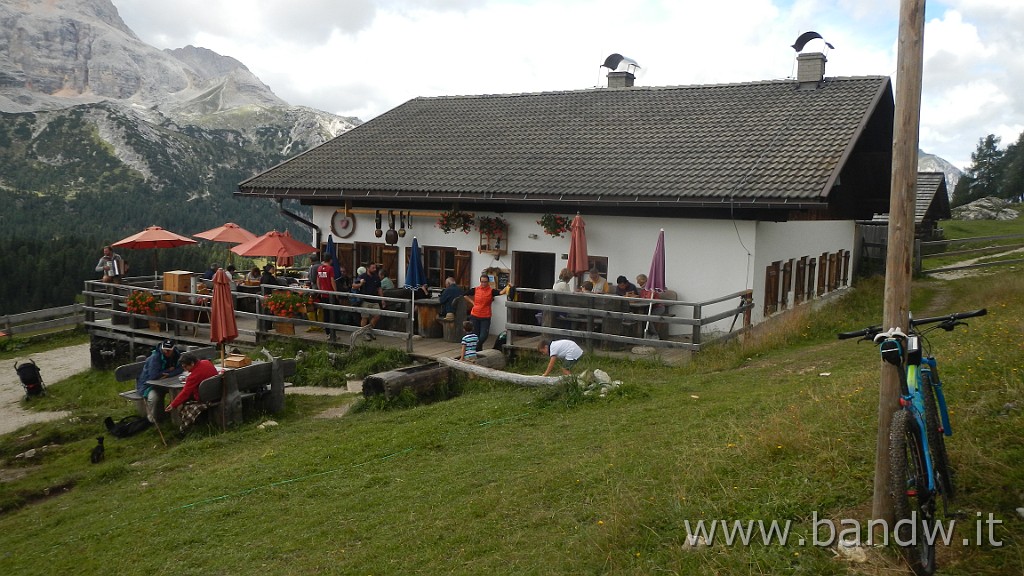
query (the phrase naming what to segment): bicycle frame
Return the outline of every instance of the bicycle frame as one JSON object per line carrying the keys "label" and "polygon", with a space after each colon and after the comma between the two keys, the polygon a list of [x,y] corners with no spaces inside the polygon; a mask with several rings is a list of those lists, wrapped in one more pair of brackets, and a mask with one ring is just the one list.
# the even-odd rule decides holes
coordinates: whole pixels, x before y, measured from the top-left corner
{"label": "bicycle frame", "polygon": [[[920,386],[920,375],[922,361],[919,336],[912,334],[905,337],[906,346],[904,347],[904,337],[891,335],[881,342],[879,350],[884,361],[897,367],[900,377],[900,407],[911,414],[914,424],[919,431],[924,450],[922,456],[925,467],[925,476],[928,482],[927,490],[931,493],[938,491],[935,482],[935,471],[928,439],[924,400]],[[944,416],[944,420],[948,420],[948,416]],[[927,364],[930,372],[931,365]],[[942,405],[946,405],[943,398]]]}
{"label": "bicycle frame", "polygon": [[927,373],[938,404],[938,410],[941,421],[943,435],[948,436],[953,436],[952,428],[950,423],[948,410],[937,366],[937,360],[933,357],[927,357],[922,360],[920,367],[921,374]]}

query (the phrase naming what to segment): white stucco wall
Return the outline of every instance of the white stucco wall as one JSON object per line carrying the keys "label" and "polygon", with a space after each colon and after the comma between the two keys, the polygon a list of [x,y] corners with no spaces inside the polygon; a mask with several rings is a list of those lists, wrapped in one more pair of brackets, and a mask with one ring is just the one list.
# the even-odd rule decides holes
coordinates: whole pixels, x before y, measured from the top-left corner
{"label": "white stucco wall", "polygon": [[[755,302],[753,322],[757,323],[763,320],[764,288],[764,278],[767,267],[776,261],[785,261],[806,256],[816,258],[825,252],[834,253],[840,250],[852,251],[855,245],[855,223],[851,221],[801,221],[776,223],[770,222],[761,222],[757,224],[753,287]],[[791,288],[788,302],[793,301]]]}
{"label": "white stucco wall", "polygon": [[[749,288],[752,276],[752,249],[755,245],[755,223],[707,220],[663,218],[636,218],[584,215],[589,255],[608,257],[610,282],[622,273],[633,281],[638,273],[648,273],[660,229],[665,228],[666,264],[666,285],[678,293],[678,299],[697,302]],[[405,260],[405,252],[416,236],[421,245],[446,246],[473,252],[471,264],[472,282],[479,271],[492,266],[511,268],[515,251],[555,254],[554,276],[565,266],[569,243],[569,237],[557,238],[546,235],[536,221],[540,214],[500,214],[475,212],[476,216],[499,215],[509,222],[509,253],[496,261],[490,254],[478,254],[479,232],[446,234],[434,226],[436,218],[416,217],[406,236],[398,241],[400,263]],[[374,236],[374,215],[358,214],[355,232],[351,237],[335,240],[342,242],[383,242]],[[314,207],[312,220],[322,229],[324,241],[330,231],[330,220],[336,208]],[[493,311],[492,332],[497,333],[504,328],[505,312],[503,299],[497,299]],[[398,270],[399,283],[404,279],[404,270]],[[686,309],[676,313],[690,315],[693,311]]]}
{"label": "white stucco wall", "polygon": [[[608,257],[610,282],[621,274],[633,280],[637,274],[648,273],[660,228],[664,228],[666,252],[666,285],[677,292],[679,301],[697,302],[752,288],[755,301],[754,322],[761,320],[765,267],[775,260],[813,256],[842,249],[852,250],[854,242],[854,222],[795,222],[781,223],[665,218],[642,218],[607,216],[584,216],[589,255]],[[472,252],[471,281],[475,284],[479,271],[492,266],[512,268],[515,251],[555,254],[554,276],[565,265],[570,239],[547,236],[536,222],[540,214],[502,214],[475,212],[477,216],[500,216],[509,222],[508,254],[496,261],[490,254],[478,254],[479,232],[445,234],[435,226],[436,218],[416,217],[406,236],[399,239],[399,261],[403,262],[414,235],[422,245],[451,247]],[[372,214],[358,214],[355,233],[339,242],[384,242],[374,236],[374,218]],[[330,232],[330,223],[335,207],[313,207],[313,221],[322,229],[324,241]],[[496,334],[505,328],[504,298],[498,298],[493,308],[492,333]],[[731,301],[718,306],[717,312],[735,306],[738,301]],[[727,330],[732,321],[719,322],[715,329]],[[690,316],[693,310],[685,308],[674,313]],[[404,270],[398,270],[399,284],[404,280]],[[688,331],[688,327],[677,327],[672,333]],[[709,315],[717,310],[705,310]]]}

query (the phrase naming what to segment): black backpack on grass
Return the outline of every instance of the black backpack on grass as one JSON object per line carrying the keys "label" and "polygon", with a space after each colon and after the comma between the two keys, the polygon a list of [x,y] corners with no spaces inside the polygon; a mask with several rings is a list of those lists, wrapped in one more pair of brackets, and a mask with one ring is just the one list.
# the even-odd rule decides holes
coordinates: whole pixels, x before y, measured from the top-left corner
{"label": "black backpack on grass", "polygon": [[123,418],[119,421],[115,423],[111,417],[105,418],[104,423],[109,433],[114,436],[120,438],[124,438],[132,436],[149,428],[151,424],[147,418],[137,415],[131,415]]}

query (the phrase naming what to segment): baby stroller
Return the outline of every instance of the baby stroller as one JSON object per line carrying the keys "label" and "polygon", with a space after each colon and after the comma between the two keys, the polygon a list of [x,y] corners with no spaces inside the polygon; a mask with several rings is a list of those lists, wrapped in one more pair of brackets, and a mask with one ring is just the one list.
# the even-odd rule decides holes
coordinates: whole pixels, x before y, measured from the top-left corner
{"label": "baby stroller", "polygon": [[38,367],[31,358],[27,363],[19,364],[15,362],[15,369],[26,392],[26,399],[36,396],[40,396],[45,395],[45,386]]}

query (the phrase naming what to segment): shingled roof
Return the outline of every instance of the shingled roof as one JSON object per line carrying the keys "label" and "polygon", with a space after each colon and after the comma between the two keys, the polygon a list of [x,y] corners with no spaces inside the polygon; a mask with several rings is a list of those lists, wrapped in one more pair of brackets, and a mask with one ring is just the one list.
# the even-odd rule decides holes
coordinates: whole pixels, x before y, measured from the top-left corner
{"label": "shingled roof", "polygon": [[[727,200],[768,205],[822,205],[839,181],[840,171],[868,126],[875,124],[874,150],[891,147],[892,90],[888,76],[827,78],[815,89],[803,89],[793,80],[698,86],[606,88],[572,91],[521,94],[417,98],[240,184],[238,194],[319,201],[355,199],[481,202],[511,201],[577,202],[645,205],[649,206],[719,204]],[[877,111],[883,120],[871,122]]]}

